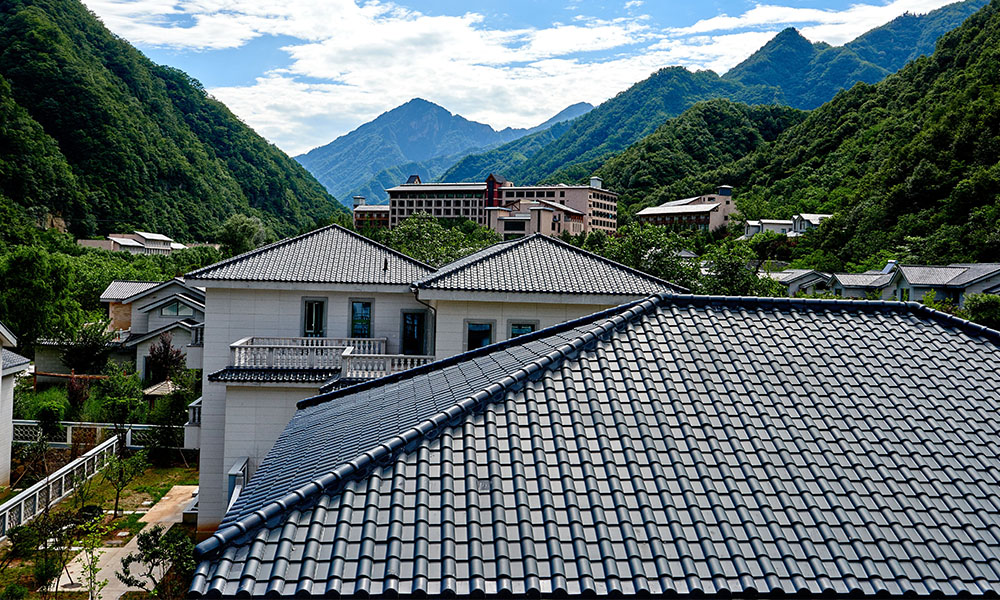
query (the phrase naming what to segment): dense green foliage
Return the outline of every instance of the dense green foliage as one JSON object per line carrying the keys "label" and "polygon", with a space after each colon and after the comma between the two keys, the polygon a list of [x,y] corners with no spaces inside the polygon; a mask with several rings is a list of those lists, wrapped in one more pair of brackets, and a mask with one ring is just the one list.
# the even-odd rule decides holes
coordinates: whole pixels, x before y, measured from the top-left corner
{"label": "dense green foliage", "polygon": [[76,0],[1,0],[0,13],[0,214],[15,213],[18,219],[44,223],[48,217],[64,220],[72,232],[80,236],[137,228],[159,231],[183,240],[205,239],[228,215],[236,211],[257,214],[282,233],[292,233],[342,209],[303,168],[244,125],[191,78],[175,69],[155,65],[125,41],[114,36]]}
{"label": "dense green foliage", "polygon": [[750,85],[770,86],[776,90],[778,103],[804,109],[812,109],[831,99],[838,90],[851,88],[856,82],[875,83],[901,68],[909,61],[933,51],[935,42],[940,36],[956,27],[969,16],[984,6],[989,0],[964,0],[920,16],[908,13],[839,47],[833,47],[825,43],[811,43],[792,27],[782,31],[760,50],[725,74],[722,78]]}
{"label": "dense green foliage", "polygon": [[708,190],[722,180],[737,188],[737,204],[746,218],[789,218],[796,212],[837,213],[813,234],[803,237],[794,249],[801,265],[839,272],[851,263],[862,263],[878,252],[890,252],[910,262],[933,264],[997,260],[1000,255],[1000,65],[1000,3],[996,0],[941,39],[933,56],[920,58],[875,86],[860,84],[810,113],[806,120],[737,162],[688,177],[663,189],[665,195],[678,198]]}
{"label": "dense green foliage", "polygon": [[749,106],[720,99],[696,104],[678,117],[669,120],[651,134],[606,162],[598,171],[606,188],[615,190],[620,194],[619,215],[628,214],[637,209],[676,199],[661,192],[678,180],[706,169],[717,168],[744,156],[764,143],[772,141],[790,126],[800,123],[805,117],[805,112],[781,106]]}
{"label": "dense green foliage", "polygon": [[377,201],[387,199],[384,189],[404,182],[409,175],[418,174],[426,181],[436,177],[462,156],[476,152],[481,152],[545,128],[556,122],[575,117],[589,109],[591,105],[579,104],[569,107],[539,126],[529,129],[506,128],[498,132],[488,125],[468,120],[426,100],[415,98],[325,145],[296,157],[329,191],[346,202],[350,195],[360,194]]}
{"label": "dense green foliage", "polygon": [[501,241],[499,234],[468,219],[447,220],[437,219],[424,212],[420,212],[409,217],[398,226],[390,230],[381,229],[365,232],[367,236],[411,257],[436,267],[453,261],[473,253]]}
{"label": "dense green foliage", "polygon": [[35,236],[31,245],[0,246],[0,301],[0,321],[7,325],[18,338],[18,352],[29,356],[33,355],[33,345],[37,339],[73,337],[89,313],[101,310],[100,295],[113,279],[162,281],[221,260],[220,252],[210,247],[197,247],[164,255],[139,255],[82,248],[72,243],[67,236],[52,231],[41,233],[30,227],[25,230]]}
{"label": "dense green foliage", "polygon": [[697,102],[718,98],[725,98],[751,104],[781,104],[811,108],[831,99],[838,90],[851,87],[857,81],[875,82],[880,80],[910,59],[930,51],[936,38],[960,23],[987,0],[967,0],[921,16],[907,15],[863,35],[843,47],[833,48],[825,44],[813,45],[794,30],[786,30],[748,59],[721,78],[710,70],[694,73],[679,67],[662,69],[577,119],[557,137],[538,145],[536,140],[519,140],[484,154],[468,156],[446,172],[443,181],[482,180],[491,171],[520,184],[581,182],[601,167],[608,158],[648,135],[668,119],[677,116]]}

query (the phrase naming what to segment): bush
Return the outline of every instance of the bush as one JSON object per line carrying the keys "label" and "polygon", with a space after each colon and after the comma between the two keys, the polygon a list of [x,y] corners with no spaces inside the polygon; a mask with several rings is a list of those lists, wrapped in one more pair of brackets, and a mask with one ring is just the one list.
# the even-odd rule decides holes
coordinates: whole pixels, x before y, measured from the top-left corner
{"label": "bush", "polygon": [[14,557],[21,558],[25,558],[31,556],[39,545],[41,541],[37,531],[33,528],[24,525],[11,528],[8,533],[8,537],[11,545],[11,553]]}
{"label": "bush", "polygon": [[11,583],[0,593],[0,600],[24,600],[28,594],[28,589],[15,583]]}
{"label": "bush", "polygon": [[1000,295],[990,294],[973,294],[966,297],[965,308],[971,321],[991,328],[1000,330]]}

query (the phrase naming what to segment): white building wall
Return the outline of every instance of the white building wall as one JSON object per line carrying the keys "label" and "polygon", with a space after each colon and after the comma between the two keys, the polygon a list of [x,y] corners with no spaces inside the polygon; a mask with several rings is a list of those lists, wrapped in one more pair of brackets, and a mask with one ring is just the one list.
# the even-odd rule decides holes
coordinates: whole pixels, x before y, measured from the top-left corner
{"label": "white building wall", "polygon": [[[190,317],[160,317],[158,307],[149,312],[141,312],[139,309],[164,298],[179,293],[191,295],[189,289],[175,283],[141,298],[131,304],[131,332],[136,333],[145,333],[170,322]],[[200,319],[197,314],[195,318]]]}
{"label": "white building wall", "polygon": [[[240,339],[251,336],[272,337],[297,337],[301,335],[303,299],[323,297],[327,300],[326,333],[328,337],[345,337],[349,334],[350,298],[372,298],[372,336],[389,338],[387,353],[398,353],[402,309],[420,310],[426,307],[415,301],[410,293],[330,292],[293,290],[211,288],[207,288],[203,358],[204,377],[200,464],[199,517],[199,532],[213,532],[224,514],[227,503],[227,473],[232,464],[226,459],[249,455],[242,447],[243,442],[227,430],[227,423],[239,424],[247,421],[244,408],[256,406],[248,401],[229,406],[225,384],[208,382],[208,375],[230,365],[230,344]],[[262,427],[263,432],[253,438],[252,444],[269,448],[288,421],[290,413],[273,423]],[[270,388],[259,388],[258,393],[267,396]],[[307,397],[310,393],[304,392],[299,399]]]}
{"label": "white building wall", "polygon": [[315,388],[293,387],[279,387],[270,385],[240,386],[229,385],[226,390],[225,453],[223,463],[227,470],[241,457],[248,457],[250,473],[254,472],[295,413],[297,401],[317,395],[319,384]]}
{"label": "white building wall", "polygon": [[[519,303],[437,300],[434,304],[437,312],[436,319],[436,358],[441,359],[465,352],[465,329],[467,320],[495,321],[495,343],[509,339],[509,325],[512,320],[537,321],[539,330],[616,306],[615,304],[568,304],[523,302]],[[623,297],[622,303],[629,301]]]}
{"label": "white building wall", "polygon": [[[13,439],[13,430],[12,417],[14,384],[16,376],[12,374],[0,378],[0,487],[10,485],[11,451]],[[0,371],[2,371],[2,365],[0,365]]]}

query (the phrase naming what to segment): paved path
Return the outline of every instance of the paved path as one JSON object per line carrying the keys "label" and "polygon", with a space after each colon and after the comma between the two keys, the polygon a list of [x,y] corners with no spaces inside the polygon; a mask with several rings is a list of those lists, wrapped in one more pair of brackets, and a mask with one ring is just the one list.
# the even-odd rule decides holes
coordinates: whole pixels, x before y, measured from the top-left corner
{"label": "paved path", "polygon": [[[182,522],[182,512],[197,490],[199,486],[175,486],[138,521],[151,525],[160,524],[166,529],[172,524]],[[102,549],[104,553],[99,559],[100,572],[98,580],[107,580],[108,584],[101,593],[103,600],[116,600],[126,592],[136,589],[127,587],[118,580],[116,573],[121,570],[121,561],[128,554],[137,550],[137,537],[133,537],[122,547],[106,547]],[[59,589],[61,591],[86,591],[82,589],[83,557],[82,552],[67,567],[73,583],[69,581],[64,572]]]}

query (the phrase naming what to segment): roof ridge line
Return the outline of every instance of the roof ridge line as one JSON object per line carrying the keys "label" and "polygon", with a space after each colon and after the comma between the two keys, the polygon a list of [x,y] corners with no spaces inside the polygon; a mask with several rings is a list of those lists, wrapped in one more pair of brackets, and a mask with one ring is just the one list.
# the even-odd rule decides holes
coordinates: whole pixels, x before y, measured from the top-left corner
{"label": "roof ridge line", "polygon": [[189,278],[198,279],[199,274],[255,256],[278,247],[284,246],[327,230],[338,229],[360,239],[390,252],[411,262],[435,271],[434,267],[362,235],[338,224],[334,223],[304,233],[277,241],[244,253],[195,270],[187,273],[183,276],[185,281]]}
{"label": "roof ridge line", "polygon": [[445,276],[458,270],[466,268],[479,263],[488,258],[525,243],[529,240],[542,234],[535,233],[515,240],[502,240],[479,251],[481,256],[465,263],[450,271],[444,271],[448,266],[463,261],[466,257],[459,258],[438,268],[435,273],[411,283],[411,287],[421,288],[426,283]]}
{"label": "roof ridge line", "polygon": [[492,399],[528,380],[534,375],[579,351],[608,332],[619,327],[659,305],[669,294],[656,294],[630,304],[627,308],[617,307],[616,314],[607,319],[598,319],[593,328],[554,349],[544,356],[531,361],[512,373],[424,419],[419,423],[342,463],[330,472],[311,481],[260,508],[244,518],[230,524],[196,546],[196,559],[204,559],[225,545],[265,525],[268,521],[357,476],[361,472],[388,462],[414,441],[435,435],[450,423],[469,414]]}

